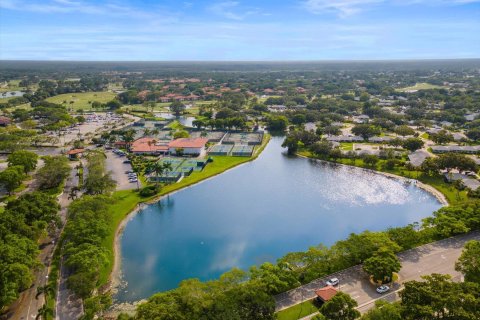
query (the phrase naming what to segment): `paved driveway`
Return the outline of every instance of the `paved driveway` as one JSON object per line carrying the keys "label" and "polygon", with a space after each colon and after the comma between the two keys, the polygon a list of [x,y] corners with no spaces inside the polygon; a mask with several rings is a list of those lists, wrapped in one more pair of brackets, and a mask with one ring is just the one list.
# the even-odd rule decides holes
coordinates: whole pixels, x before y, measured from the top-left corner
{"label": "paved driveway", "polygon": [[391,301],[398,299],[398,295],[397,291],[402,288],[401,283],[412,280],[421,280],[421,276],[436,273],[452,275],[453,279],[457,281],[461,281],[461,274],[454,270],[454,265],[461,253],[465,243],[470,240],[480,240],[480,232],[473,232],[468,234],[446,239],[403,252],[398,255],[403,267],[399,273],[399,281],[390,293],[381,295],[376,292],[374,286],[369,283],[367,275],[362,270],[360,265],[342,271],[325,278],[318,279],[301,287],[280,294],[275,297],[276,303],[276,311],[284,309],[315,297],[315,290],[324,286],[324,281],[329,278],[334,276],[340,279],[339,290],[349,294],[356,300],[359,306],[358,309],[363,313],[374,306],[374,302],[379,299],[385,299]]}
{"label": "paved driveway", "polygon": [[107,160],[106,159],[107,166],[107,170],[112,172],[112,177],[117,183],[117,190],[126,190],[133,189],[137,188],[137,183],[130,183],[127,174],[124,172],[132,170],[131,164],[125,163],[122,162],[128,159],[125,157],[121,157],[115,154],[110,150],[106,150]]}

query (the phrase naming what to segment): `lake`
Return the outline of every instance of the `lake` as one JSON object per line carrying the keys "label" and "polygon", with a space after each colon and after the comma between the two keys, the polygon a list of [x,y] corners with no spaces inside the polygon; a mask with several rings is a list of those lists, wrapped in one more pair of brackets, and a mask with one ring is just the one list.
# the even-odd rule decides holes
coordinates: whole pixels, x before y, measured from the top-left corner
{"label": "lake", "polygon": [[403,226],[415,221],[419,221],[441,207],[437,199],[414,185],[357,168],[324,163],[308,159],[287,156],[281,145],[283,138],[273,137],[263,153],[255,160],[192,187],[185,189],[143,209],[128,222],[121,238],[122,275],[125,286],[119,290],[115,298],[120,302],[133,301],[148,297],[154,293],[174,288],[184,279],[195,277],[203,280],[214,279],[233,267],[247,269],[252,265],[275,260],[289,252],[305,250],[310,246],[321,244],[330,245],[354,232],[383,230],[391,226]]}
{"label": "lake", "polygon": [[6,92],[1,92],[0,95],[0,99],[7,98],[15,97],[19,97],[23,96],[26,92],[20,91],[10,91]]}

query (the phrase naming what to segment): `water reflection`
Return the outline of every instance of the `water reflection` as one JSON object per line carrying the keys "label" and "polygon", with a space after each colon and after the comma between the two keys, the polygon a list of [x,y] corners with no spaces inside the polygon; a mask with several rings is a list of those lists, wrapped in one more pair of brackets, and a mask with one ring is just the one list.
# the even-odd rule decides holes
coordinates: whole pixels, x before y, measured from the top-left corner
{"label": "water reflection", "polygon": [[283,155],[281,146],[282,138],[273,138],[261,156],[254,162],[248,163],[205,182],[174,194],[158,203],[145,207],[141,217],[135,217],[126,226],[122,240],[122,266],[124,277],[129,285],[116,296],[119,301],[131,301],[146,297],[156,292],[173,288],[183,279],[195,277],[205,280],[214,278],[233,267],[247,269],[252,265],[275,260],[288,252],[305,250],[310,246],[321,243],[329,245],[353,232],[382,230],[391,226],[402,226],[421,219],[440,207],[438,201],[426,192],[411,185],[360,169],[336,165]]}

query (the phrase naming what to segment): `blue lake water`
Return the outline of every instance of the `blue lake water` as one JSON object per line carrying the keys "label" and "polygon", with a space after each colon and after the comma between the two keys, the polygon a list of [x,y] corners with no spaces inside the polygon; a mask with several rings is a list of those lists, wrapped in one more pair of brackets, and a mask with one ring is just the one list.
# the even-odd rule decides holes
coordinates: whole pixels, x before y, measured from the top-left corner
{"label": "blue lake water", "polygon": [[133,301],[148,297],[156,292],[175,288],[182,280],[193,277],[205,280],[216,278],[233,267],[247,269],[252,265],[275,260],[288,252],[305,250],[310,246],[321,244],[330,245],[354,232],[383,230],[391,226],[403,226],[426,217],[442,206],[433,196],[415,186],[357,168],[322,163],[307,159],[286,156],[281,144],[283,138],[274,137],[258,159],[194,186],[176,193],[143,209],[128,222],[121,239],[122,275],[125,285],[116,296],[117,301]]}
{"label": "blue lake water", "polygon": [[20,97],[24,95],[26,93],[22,91],[7,91],[9,92],[4,92],[0,93],[0,99],[7,98],[16,97]]}

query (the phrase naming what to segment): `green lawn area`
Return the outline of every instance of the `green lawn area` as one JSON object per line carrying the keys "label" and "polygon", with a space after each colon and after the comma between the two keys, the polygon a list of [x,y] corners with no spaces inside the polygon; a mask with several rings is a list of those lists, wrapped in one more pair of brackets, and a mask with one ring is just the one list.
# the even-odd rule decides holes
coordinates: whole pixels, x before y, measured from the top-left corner
{"label": "green lawn area", "polygon": [[284,310],[277,312],[277,319],[280,320],[297,320],[314,313],[318,311],[318,308],[313,304],[313,300],[309,300]]}
{"label": "green lawn area", "polygon": [[263,150],[266,146],[270,138],[270,135],[265,135],[261,146],[257,149],[252,157],[212,156],[213,162],[209,163],[202,171],[197,172],[193,172],[190,176],[186,177],[179,182],[163,186],[158,195],[148,198],[142,198],[135,190],[124,190],[115,192],[112,197],[114,201],[110,207],[112,219],[109,229],[108,236],[104,239],[103,244],[104,248],[108,251],[109,258],[108,264],[100,271],[99,282],[100,287],[108,282],[113,267],[114,259],[114,254],[113,249],[114,245],[115,233],[119,225],[126,216],[140,203],[154,200],[159,197],[189,186],[208,178],[212,177],[241,164],[254,160]]}
{"label": "green lawn area", "polygon": [[169,123],[167,127],[168,127],[174,130],[183,130],[184,128],[184,126],[177,120],[172,121],[170,124]]}
{"label": "green lawn area", "polygon": [[19,86],[20,80],[10,80],[5,87],[5,82],[1,82],[0,85],[0,92],[19,91],[25,90],[27,88],[21,87]]}
{"label": "green lawn area", "polygon": [[97,101],[101,103],[105,103],[113,100],[116,96],[116,94],[112,92],[86,92],[84,93],[73,93],[63,94],[47,98],[46,100],[50,102],[66,106],[67,108],[71,108],[74,110],[82,109],[86,111],[88,110],[92,110],[91,105],[92,101]]}
{"label": "green lawn area", "polygon": [[419,136],[424,139],[429,139],[429,134],[425,132],[426,133],[424,133],[421,135]]}
{"label": "green lawn area", "polygon": [[413,86],[396,89],[396,91],[400,92],[404,92],[414,90],[422,90],[437,89],[446,88],[443,86],[434,85],[427,83],[417,83]]}
{"label": "green lawn area", "polygon": [[349,151],[353,150],[353,143],[342,143],[344,142],[340,143],[340,149],[345,151]]}

